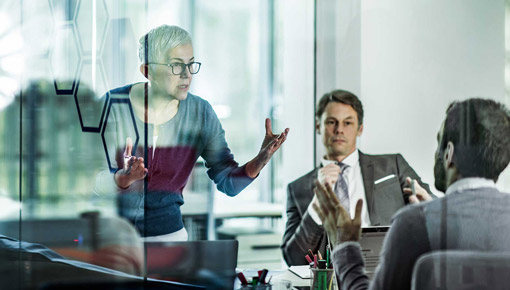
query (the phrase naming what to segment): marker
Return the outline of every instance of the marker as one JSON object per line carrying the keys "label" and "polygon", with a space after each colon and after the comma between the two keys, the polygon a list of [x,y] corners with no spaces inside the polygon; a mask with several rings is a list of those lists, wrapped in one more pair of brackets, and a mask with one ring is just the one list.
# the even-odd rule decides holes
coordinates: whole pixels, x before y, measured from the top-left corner
{"label": "marker", "polygon": [[309,264],[314,262],[312,260],[309,256],[310,255],[305,255],[305,257],[307,261]]}
{"label": "marker", "polygon": [[416,194],[414,181],[415,180],[411,179],[411,183],[410,183],[412,194],[413,195],[415,195]]}
{"label": "marker", "polygon": [[317,268],[318,264],[317,263],[317,255],[314,255],[314,268]]}
{"label": "marker", "polygon": [[256,277],[256,276],[252,278],[252,285],[255,286],[258,284],[259,278],[260,277]]}
{"label": "marker", "polygon": [[261,274],[259,276],[259,280],[258,284],[266,284],[265,281],[265,279],[267,275],[268,271],[267,269],[263,269]]}
{"label": "marker", "polygon": [[[323,271],[319,271],[317,272],[318,278],[318,283],[319,289],[326,289],[327,285],[327,272]],[[326,261],[324,260],[319,260],[318,263],[318,268],[321,269],[326,269]]]}
{"label": "marker", "polygon": [[330,260],[330,254],[329,243],[326,247],[326,268],[329,268]]}
{"label": "marker", "polygon": [[242,285],[247,285],[248,283],[248,282],[245,277],[243,273],[242,272],[238,272],[240,273],[237,273],[237,275],[239,279],[240,280]]}

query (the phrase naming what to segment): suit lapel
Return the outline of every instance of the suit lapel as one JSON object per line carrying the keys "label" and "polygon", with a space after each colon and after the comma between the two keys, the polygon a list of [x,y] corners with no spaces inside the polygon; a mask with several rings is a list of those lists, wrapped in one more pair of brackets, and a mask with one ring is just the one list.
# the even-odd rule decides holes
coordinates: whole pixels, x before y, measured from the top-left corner
{"label": "suit lapel", "polygon": [[369,214],[370,216],[374,209],[373,202],[373,191],[374,173],[373,164],[369,158],[364,154],[360,150],[359,155],[359,159],[365,192]]}

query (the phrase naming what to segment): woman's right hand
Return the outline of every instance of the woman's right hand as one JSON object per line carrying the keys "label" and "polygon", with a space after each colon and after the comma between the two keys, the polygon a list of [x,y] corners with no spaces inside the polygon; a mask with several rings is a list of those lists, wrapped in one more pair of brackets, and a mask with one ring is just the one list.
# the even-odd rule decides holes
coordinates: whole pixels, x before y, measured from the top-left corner
{"label": "woman's right hand", "polygon": [[124,161],[123,168],[115,173],[114,179],[118,187],[123,189],[127,189],[131,184],[138,180],[143,179],[147,175],[148,169],[144,167],[144,159],[141,157],[131,156],[133,144],[132,143],[132,139],[128,137],[126,140],[126,145],[124,153]]}

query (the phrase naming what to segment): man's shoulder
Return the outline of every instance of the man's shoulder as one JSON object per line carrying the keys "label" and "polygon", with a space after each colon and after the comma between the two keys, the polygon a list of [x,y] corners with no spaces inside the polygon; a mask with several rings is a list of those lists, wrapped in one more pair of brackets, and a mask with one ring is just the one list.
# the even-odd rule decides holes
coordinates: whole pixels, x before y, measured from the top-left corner
{"label": "man's shoulder", "polygon": [[425,217],[424,213],[428,211],[433,208],[437,208],[441,203],[440,198],[429,201],[416,204],[411,204],[401,208],[395,213],[391,220],[391,224],[398,223],[416,224],[419,219],[424,221]]}
{"label": "man's shoulder", "polygon": [[396,166],[400,166],[399,164],[408,162],[405,159],[400,153],[384,154],[366,154],[359,151],[359,161],[362,167],[371,164],[378,168],[391,168]]}
{"label": "man's shoulder", "polygon": [[390,160],[394,160],[397,158],[403,158],[403,157],[400,153],[382,154],[367,154],[360,151],[359,152],[359,157],[360,161],[363,160],[377,161]]}
{"label": "man's shoulder", "polygon": [[317,172],[318,168],[315,168],[309,172],[293,181],[290,184],[289,182],[289,187],[302,187],[303,185],[307,185],[312,183],[317,177]]}

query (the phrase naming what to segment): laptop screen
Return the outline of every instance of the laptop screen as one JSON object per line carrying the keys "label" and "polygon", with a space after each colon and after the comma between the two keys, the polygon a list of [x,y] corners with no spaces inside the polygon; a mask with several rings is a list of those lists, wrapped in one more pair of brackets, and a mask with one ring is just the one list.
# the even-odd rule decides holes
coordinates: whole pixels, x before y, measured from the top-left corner
{"label": "laptop screen", "polygon": [[236,240],[217,240],[215,241],[199,241],[177,242],[146,242],[147,256],[147,271],[148,277],[188,283],[205,286],[209,289],[232,289],[234,284],[235,276],[235,269],[237,265],[238,243]]}

